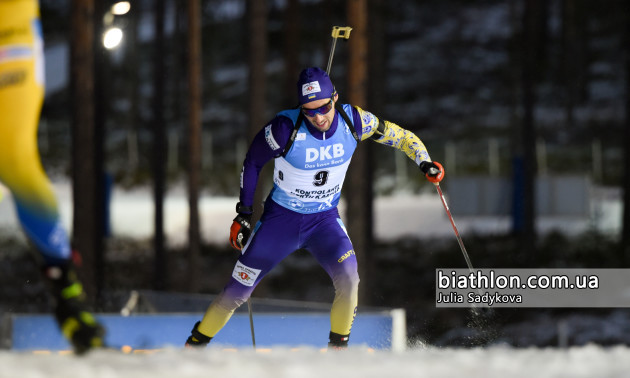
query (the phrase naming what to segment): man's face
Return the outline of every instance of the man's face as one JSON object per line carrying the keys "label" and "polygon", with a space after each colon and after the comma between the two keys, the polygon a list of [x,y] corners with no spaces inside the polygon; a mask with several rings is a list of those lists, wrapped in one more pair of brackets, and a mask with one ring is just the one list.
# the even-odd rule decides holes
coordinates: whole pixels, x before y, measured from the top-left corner
{"label": "man's face", "polygon": [[313,116],[311,116],[304,114],[308,121],[317,129],[322,132],[329,130],[332,124],[335,115],[335,111],[334,104],[338,99],[338,95],[336,95],[331,99],[322,99],[309,102],[302,105],[302,109],[309,110],[313,110],[318,109],[325,106],[329,104],[332,105],[327,113],[323,114],[322,115],[320,111]]}

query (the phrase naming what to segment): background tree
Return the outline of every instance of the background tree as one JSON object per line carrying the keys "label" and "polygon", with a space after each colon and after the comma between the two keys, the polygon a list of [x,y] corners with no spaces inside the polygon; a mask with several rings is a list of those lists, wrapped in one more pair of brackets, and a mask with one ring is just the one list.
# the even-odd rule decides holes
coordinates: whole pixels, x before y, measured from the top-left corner
{"label": "background tree", "polygon": [[624,151],[625,157],[623,179],[622,188],[623,186],[623,203],[622,240],[622,261],[626,262],[630,261],[630,7],[625,6],[625,26],[623,42],[625,59],[625,70],[626,74],[625,81],[625,112]]}
{"label": "background tree", "polygon": [[98,227],[100,210],[98,206],[97,191],[97,182],[95,173],[97,163],[94,158],[95,132],[95,88],[94,43],[95,45],[94,0],[81,1],[75,0],[72,3],[71,54],[70,60],[71,70],[71,96],[74,104],[72,112],[72,167],[73,189],[73,247],[80,251],[82,255],[83,263],[79,270],[84,285],[89,298],[94,298],[97,290],[96,272],[97,251],[102,249],[101,231]]}
{"label": "background tree", "polygon": [[577,105],[584,99],[586,71],[586,33],[587,21],[585,18],[585,12],[583,0],[562,0],[562,32],[560,46],[560,66],[559,75],[562,82],[566,116],[565,127],[565,134],[575,126],[575,110]]}
{"label": "background tree", "polygon": [[[371,286],[370,281],[370,273],[372,261],[372,210],[373,206],[372,185],[370,178],[369,150],[365,143],[359,143],[347,175],[346,194],[347,213],[346,220],[359,265],[359,273],[362,280],[360,293],[361,301],[365,303],[370,303]],[[347,0],[347,15],[348,25],[353,28],[348,44],[347,87],[347,100],[350,104],[364,108],[367,108],[368,75],[368,5],[366,0]]]}
{"label": "background tree", "polygon": [[[247,98],[248,104],[248,117],[247,138],[249,144],[267,120],[266,108],[267,100],[266,85],[267,81],[266,74],[267,44],[267,0],[247,0],[247,20],[249,33],[247,37],[248,43],[248,66],[249,70]],[[263,196],[266,191],[265,185],[267,181],[265,178],[270,176],[268,171],[271,165],[267,164],[261,174],[258,183],[254,198],[254,214],[252,220],[255,223],[258,219],[262,211],[262,200]]]}
{"label": "background tree", "polygon": [[158,290],[164,290],[167,286],[164,226],[164,199],[166,191],[166,146],[165,97],[165,79],[166,75],[164,22],[165,18],[165,0],[155,0],[154,5],[155,17],[154,22],[155,30],[153,80],[153,107],[152,111],[153,119],[152,123],[153,143],[152,157],[154,210],[154,236],[153,240],[155,269],[154,274],[154,288]]}
{"label": "background tree", "polygon": [[188,35],[187,41],[188,57],[188,118],[188,190],[189,212],[189,264],[188,268],[189,284],[189,290],[198,291],[200,285],[199,280],[199,266],[201,245],[200,222],[198,204],[199,200],[201,168],[202,92],[202,66],[201,7],[200,0],[189,0],[187,5]]}
{"label": "background tree", "polygon": [[284,14],[284,19],[285,29],[283,34],[284,38],[283,51],[283,58],[285,67],[284,72],[284,80],[283,97],[284,95],[283,107],[293,106],[296,102],[296,91],[295,86],[300,70],[299,61],[300,23],[299,0],[288,0]]}
{"label": "background tree", "polygon": [[519,235],[522,259],[531,261],[535,250],[536,232],[536,189],[535,184],[537,167],[536,154],[536,123],[535,114],[537,85],[544,71],[545,53],[547,4],[540,0],[525,0],[524,5],[522,30],[521,69],[521,94],[522,118],[515,148],[516,154],[514,160],[514,195],[513,202],[514,232]]}

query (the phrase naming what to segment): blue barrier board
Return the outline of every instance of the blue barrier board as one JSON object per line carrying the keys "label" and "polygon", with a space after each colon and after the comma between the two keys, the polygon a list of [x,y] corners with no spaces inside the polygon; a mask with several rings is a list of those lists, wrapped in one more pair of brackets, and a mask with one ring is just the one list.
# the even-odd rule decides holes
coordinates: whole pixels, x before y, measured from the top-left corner
{"label": "blue barrier board", "polygon": [[[155,349],[167,347],[182,347],[195,322],[201,319],[204,314],[155,314],[123,316],[115,314],[97,314],[96,316],[106,329],[105,341],[108,346],[116,348],[128,346],[134,349]],[[327,346],[330,321],[328,313],[297,313],[290,314],[254,313],[254,326],[257,347],[285,346],[290,347],[306,346],[322,348]],[[13,315],[12,320],[12,350],[68,350],[70,346],[61,333],[52,315]],[[357,314],[351,334],[351,345],[364,345],[377,349],[390,349],[392,345],[392,335],[393,321],[390,313]],[[234,314],[225,327],[217,334],[212,343],[236,348],[251,347],[252,342],[249,318],[247,314]]]}

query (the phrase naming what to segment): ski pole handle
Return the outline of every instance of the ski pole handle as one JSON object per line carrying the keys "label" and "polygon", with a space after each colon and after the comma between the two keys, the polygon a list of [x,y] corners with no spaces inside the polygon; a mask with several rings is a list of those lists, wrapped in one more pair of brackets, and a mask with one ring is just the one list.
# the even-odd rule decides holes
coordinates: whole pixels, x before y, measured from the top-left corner
{"label": "ski pole handle", "polygon": [[352,29],[351,27],[347,27],[333,26],[331,34],[333,41],[330,52],[326,72],[330,76],[330,72],[336,44],[338,38],[349,39],[350,37],[350,33]]}
{"label": "ski pole handle", "polygon": [[349,39],[352,28],[347,26],[346,27],[334,26],[333,27],[332,32],[331,34],[334,39],[339,38]]}

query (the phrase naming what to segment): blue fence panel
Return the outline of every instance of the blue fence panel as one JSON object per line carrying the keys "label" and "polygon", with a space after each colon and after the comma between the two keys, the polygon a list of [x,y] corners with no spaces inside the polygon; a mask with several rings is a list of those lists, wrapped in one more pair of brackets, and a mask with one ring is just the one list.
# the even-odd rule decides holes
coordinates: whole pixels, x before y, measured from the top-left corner
{"label": "blue fence panel", "polygon": [[[128,346],[134,349],[154,349],[166,347],[182,347],[196,321],[200,320],[203,314],[159,314],[123,316],[110,314],[96,315],[107,330],[105,341],[108,346],[116,348]],[[253,315],[257,347],[286,346],[290,347],[305,346],[321,348],[326,347],[330,328],[329,313],[307,313],[287,314],[262,313]],[[13,315],[12,320],[12,350],[67,350],[71,347],[61,334],[53,317],[49,315]],[[364,345],[377,349],[388,349],[392,347],[393,318],[388,312],[357,315],[351,335],[351,345]],[[213,340],[212,343],[236,348],[251,347],[252,343],[249,319],[248,314],[235,314]]]}

